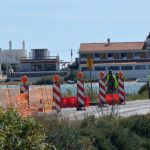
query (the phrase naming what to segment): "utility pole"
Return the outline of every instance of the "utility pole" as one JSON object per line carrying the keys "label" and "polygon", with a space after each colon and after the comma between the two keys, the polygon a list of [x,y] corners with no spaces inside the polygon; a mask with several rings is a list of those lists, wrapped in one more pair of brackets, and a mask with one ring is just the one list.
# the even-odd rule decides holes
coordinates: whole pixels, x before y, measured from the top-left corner
{"label": "utility pole", "polygon": [[73,53],[71,48],[71,63],[73,62],[73,58],[72,57],[73,57]]}

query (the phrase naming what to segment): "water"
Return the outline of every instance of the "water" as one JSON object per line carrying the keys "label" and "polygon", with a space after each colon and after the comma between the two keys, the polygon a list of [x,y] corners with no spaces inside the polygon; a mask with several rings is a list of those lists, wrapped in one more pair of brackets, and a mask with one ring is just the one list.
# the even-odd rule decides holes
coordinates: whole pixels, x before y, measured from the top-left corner
{"label": "water", "polygon": [[[124,84],[125,88],[125,92],[129,94],[137,93],[138,91],[141,87],[142,86],[146,83],[144,82],[125,82],[125,86]],[[61,89],[62,93],[66,93],[67,89],[72,90],[70,91],[74,94],[76,94],[76,87],[77,89],[76,84],[63,84],[62,86],[61,84]],[[94,83],[92,84],[93,90],[98,92],[99,89],[98,84],[99,83]],[[88,83],[85,84],[85,89],[90,89],[90,84]]]}
{"label": "water", "polygon": [[[125,82],[125,92],[129,94],[136,93],[137,93],[141,86],[142,86],[146,83],[144,82]],[[75,96],[76,92],[76,88],[77,90],[76,84],[62,84],[61,87],[61,91],[62,93],[66,93],[67,89],[71,90],[72,94],[74,94]],[[99,89],[98,84],[99,83],[94,83],[92,84],[93,90],[98,92]],[[8,87],[13,89],[15,88],[19,88],[19,85],[8,85]],[[86,83],[85,86],[86,89],[90,89],[90,84],[88,83]],[[0,89],[6,89],[7,87],[6,85],[2,85],[1,84]],[[34,87],[36,86],[32,86],[30,87]]]}

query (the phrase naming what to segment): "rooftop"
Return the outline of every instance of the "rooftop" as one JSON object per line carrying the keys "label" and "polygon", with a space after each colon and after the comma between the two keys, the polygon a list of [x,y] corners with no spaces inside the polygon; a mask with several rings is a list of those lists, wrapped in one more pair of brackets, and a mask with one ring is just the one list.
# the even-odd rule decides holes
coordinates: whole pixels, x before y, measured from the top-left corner
{"label": "rooftop", "polygon": [[144,48],[145,44],[145,42],[110,42],[108,43],[81,43],[80,46],[80,51],[87,51],[85,52],[90,51],[88,52],[95,51],[121,51],[121,50],[125,51],[128,50],[126,51],[135,50],[142,50]]}

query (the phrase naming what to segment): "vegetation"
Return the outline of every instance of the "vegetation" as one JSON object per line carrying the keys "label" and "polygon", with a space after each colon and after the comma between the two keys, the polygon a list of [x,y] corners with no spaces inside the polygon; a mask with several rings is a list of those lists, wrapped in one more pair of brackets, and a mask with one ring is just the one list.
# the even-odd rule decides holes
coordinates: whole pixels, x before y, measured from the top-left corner
{"label": "vegetation", "polygon": [[138,94],[140,94],[146,91],[147,91],[148,87],[147,88],[147,84],[146,84],[142,86],[138,92]]}
{"label": "vegetation", "polygon": [[115,150],[138,150],[136,149],[146,150],[150,149],[150,114],[146,115],[136,116],[132,116],[127,118],[123,118],[115,116],[109,115],[111,116],[104,116],[99,118],[95,118],[94,116],[87,117],[83,120],[79,120],[69,121],[68,119],[55,116],[51,116],[37,117],[35,119],[31,118],[21,118],[14,109],[10,108],[9,110],[5,112],[1,109],[0,112],[0,150],[11,149],[28,149],[35,150],[33,149],[42,150],[56,150],[54,149],[63,150],[95,150],[99,149],[108,150],[108,149]]}
{"label": "vegetation", "polygon": [[70,80],[75,81],[77,80],[76,74],[78,73],[75,71],[71,71],[73,72],[68,73],[68,75],[64,77],[64,81]]}
{"label": "vegetation", "polygon": [[136,100],[148,99],[148,95],[147,91],[145,91],[141,93],[127,94],[126,95],[126,99],[127,101]]}
{"label": "vegetation", "polygon": [[[70,72],[69,72],[67,76],[64,77],[64,81],[66,81],[71,80],[76,82],[77,80],[77,72],[79,71],[72,71]],[[84,82],[88,82],[89,81],[86,75],[84,74],[83,78]]]}
{"label": "vegetation", "polygon": [[113,116],[107,116],[97,119],[92,116],[86,118],[82,120],[81,121],[77,120],[71,122],[66,119],[62,118],[63,119],[58,119],[55,117],[43,117],[37,119],[42,123],[46,130],[47,140],[57,147],[58,150],[71,150],[69,149],[78,150],[95,150],[99,149],[108,150],[108,149],[115,150],[119,150],[117,149],[124,150],[131,150],[144,149],[142,150],[150,149],[150,115],[145,115],[147,116],[134,116],[127,118],[121,118]]}
{"label": "vegetation", "polygon": [[[76,76],[77,72],[75,71],[71,71],[73,72],[69,72],[65,77],[60,77],[60,81],[61,83],[65,83],[66,81],[71,80],[76,82],[77,81],[77,77]],[[50,75],[52,76],[44,76],[40,79],[35,82],[34,84],[38,85],[47,84],[52,84],[52,77],[54,76]],[[87,76],[84,75],[83,81],[84,80],[86,82],[90,81],[89,80],[88,81]]]}
{"label": "vegetation", "polygon": [[41,125],[32,118],[24,118],[26,119],[21,118],[16,111],[12,108],[11,108],[4,112],[1,108],[0,111],[0,148],[1,150],[24,149],[31,149],[29,150],[38,149],[44,149],[48,146],[45,144],[45,134],[43,129]]}
{"label": "vegetation", "polygon": [[52,84],[52,76],[43,76],[43,77],[35,82],[36,85],[41,85],[48,84]]}
{"label": "vegetation", "polygon": [[127,94],[126,96],[126,100],[137,100],[144,99],[148,99],[147,86],[146,84],[142,86],[138,92],[138,93],[131,94]]}
{"label": "vegetation", "polygon": [[85,95],[88,96],[91,102],[97,102],[99,98],[98,95],[98,94],[96,90],[92,89],[92,93],[91,91],[91,87],[90,86],[86,86],[85,91]]}

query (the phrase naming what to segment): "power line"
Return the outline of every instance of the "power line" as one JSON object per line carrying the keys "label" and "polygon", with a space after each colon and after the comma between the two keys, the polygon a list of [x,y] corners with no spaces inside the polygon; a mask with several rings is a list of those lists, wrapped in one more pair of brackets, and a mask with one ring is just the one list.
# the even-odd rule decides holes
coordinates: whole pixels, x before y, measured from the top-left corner
{"label": "power line", "polygon": [[[69,52],[71,50],[69,49],[65,49],[67,50],[58,50],[55,51],[53,50],[49,52],[61,53]],[[75,49],[74,49],[70,49],[73,51],[80,51]]]}

